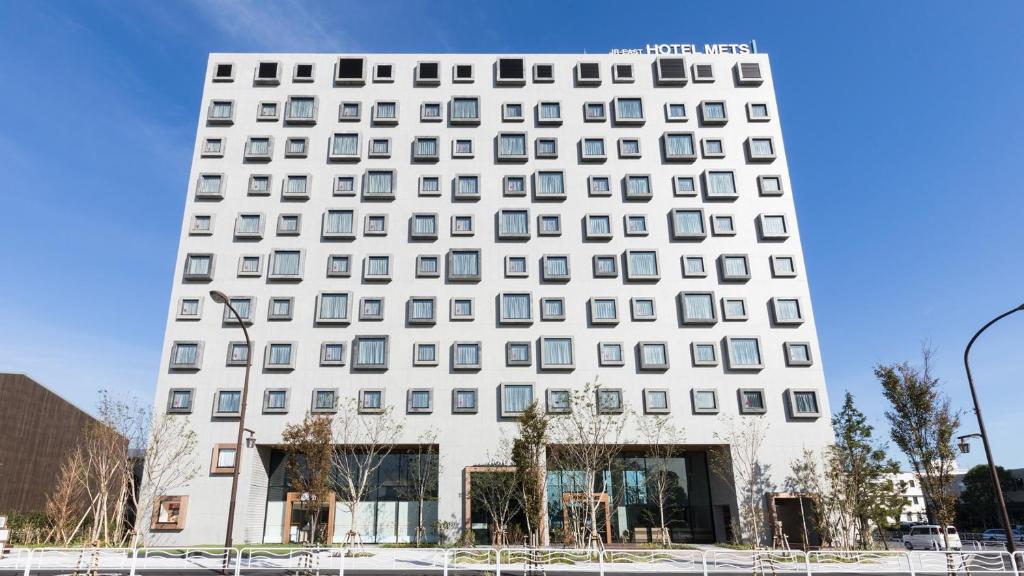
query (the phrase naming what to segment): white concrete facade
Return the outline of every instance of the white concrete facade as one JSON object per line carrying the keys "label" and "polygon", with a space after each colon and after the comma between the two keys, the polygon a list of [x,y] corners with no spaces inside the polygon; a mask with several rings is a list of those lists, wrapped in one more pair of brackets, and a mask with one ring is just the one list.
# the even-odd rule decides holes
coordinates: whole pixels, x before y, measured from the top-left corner
{"label": "white concrete facade", "polygon": [[[216,392],[241,388],[244,367],[227,363],[229,343],[243,340],[238,327],[222,322],[224,310],[207,296],[210,289],[253,298],[253,370],[247,421],[261,450],[247,449],[243,457],[235,537],[238,542],[272,542],[281,510],[259,508],[267,498],[267,453],[287,423],[301,420],[312,404],[314,389],[336,389],[340,399],[379,387],[406,425],[403,441],[411,443],[428,427],[436,428],[443,465],[437,517],[461,522],[463,468],[485,462],[503,435],[514,433],[515,420],[501,417],[501,383],[533,383],[533,397],[544,403],[546,389],[579,388],[598,377],[605,387],[622,389],[623,401],[644,417],[644,390],[667,390],[670,415],[685,427],[688,445],[710,446],[724,418],[740,414],[740,389],[763,389],[764,414],[770,423],[764,458],[779,485],[803,447],[816,449],[832,441],[827,396],[769,61],[765,54],[671,56],[685,60],[687,83],[658,84],[656,55],[304,54],[211,54],[205,81],[155,403],[158,412],[171,407],[171,390],[193,390],[187,417],[200,436],[201,475],[178,494],[190,497],[183,530],[160,531],[161,544],[207,544],[222,541],[231,476],[211,474],[207,466],[215,445],[234,442],[238,419],[213,415]],[[386,370],[353,369],[353,338],[364,335],[388,335]],[[480,281],[461,282],[448,279],[445,254],[451,249],[480,249]],[[538,338],[572,337],[573,368],[541,369]],[[317,323],[317,295],[323,292],[349,292],[349,323]],[[272,250],[302,250],[302,280],[278,281],[268,277]],[[532,323],[501,324],[499,293],[531,293]],[[684,323],[681,292],[713,292],[714,323]],[[504,209],[529,209],[529,239],[498,239],[498,212]],[[368,200],[361,194],[367,170],[396,170],[393,200]],[[627,250],[656,250],[659,277],[642,281],[626,278]],[[354,235],[345,239],[323,239],[324,214],[331,209],[355,210]],[[729,338],[759,338],[760,368],[740,368],[727,350]],[[673,239],[673,209],[702,210],[703,237]],[[526,160],[502,162],[496,157],[500,132],[526,132]],[[481,342],[479,370],[453,370],[451,346],[457,341]],[[328,154],[335,133],[359,133],[358,161],[332,161]],[[535,196],[539,171],[563,171],[565,198],[552,201]],[[694,156],[681,162],[665,158],[665,133],[693,133]],[[419,296],[436,298],[434,324],[416,325],[407,322],[407,301]],[[525,81],[514,86],[496,83],[496,62],[504,57],[524,59]],[[265,369],[265,348],[270,341],[294,343],[292,368]],[[641,370],[638,342],[666,343],[668,368]],[[338,57],[364,58],[365,84],[335,83]],[[289,97],[316,97],[314,123],[285,122]],[[617,298],[617,324],[591,324],[589,298]],[[544,255],[568,255],[570,280],[545,282],[540,271]],[[437,213],[436,239],[410,240],[410,220],[412,213]],[[451,123],[452,97],[478,97],[479,122]],[[189,370],[171,367],[176,342],[200,342],[198,366]],[[731,281],[720,277],[722,255],[747,255],[749,279]],[[390,281],[363,279],[364,256],[390,254]],[[184,279],[188,255],[213,254],[210,280]],[[432,414],[405,414],[408,389],[432,389]],[[708,171],[733,172],[736,194],[718,197],[708,192]],[[437,162],[415,162],[411,153],[415,137],[439,137]],[[237,238],[236,223],[241,213],[263,214],[262,238]],[[460,175],[479,176],[479,199],[455,199],[452,181]],[[477,388],[477,413],[452,413],[455,388]],[[626,198],[624,177],[649,174],[652,195],[642,199]],[[610,215],[610,239],[586,239],[586,215]],[[247,138],[271,136],[270,161],[246,161]],[[309,175],[307,199],[283,198],[283,180],[289,175]],[[616,114],[616,98],[641,98],[643,122],[630,122]],[[506,342],[531,342],[530,366],[508,366]],[[321,343],[344,342],[344,366],[321,366]],[[437,366],[413,365],[414,343],[437,342]],[[599,342],[622,343],[622,366],[599,366]],[[383,320],[359,320],[360,298],[384,297]],[[262,408],[267,389],[287,389],[286,413],[266,413]],[[564,320],[542,320],[539,298],[564,297]],[[800,390],[816,393],[816,411],[795,415],[789,399]],[[276,297],[293,298],[291,320],[268,320],[270,300]],[[604,138],[604,161],[581,160],[582,138]],[[439,62],[440,80],[436,85],[414,83],[418,63]],[[221,193],[205,199],[196,195],[203,174],[222,174]],[[417,255],[439,255],[439,277],[416,277]],[[397,102],[397,125],[372,122],[377,102]],[[327,276],[331,254],[351,254],[351,276]],[[656,317],[650,320],[632,316],[630,298],[654,298]],[[694,410],[693,390],[716,390],[717,412]],[[595,277],[594,255],[615,255],[618,266],[614,277]],[[451,298],[473,298],[472,320],[451,320]],[[574,82],[580,62],[598,64],[600,85]],[[693,357],[693,343],[713,343],[717,362],[703,367]],[[751,159],[749,138],[770,138],[774,158]],[[539,102],[560,102],[561,123],[539,123]],[[527,276],[508,277],[503,263],[506,256],[526,256]],[[278,234],[279,215],[301,214],[299,235]],[[231,101],[231,123],[208,121],[214,101]],[[260,62],[277,62],[278,83],[255,82]],[[536,138],[557,138],[557,158],[537,158]],[[541,235],[538,216],[560,215],[560,235]],[[625,228],[627,215],[646,215],[647,234],[628,235]],[[505,176],[525,176],[525,195],[508,195],[502,187]],[[248,184],[252,175],[271,175],[269,194],[251,195]],[[366,235],[369,215],[387,215],[387,235]],[[452,235],[453,216],[473,215],[472,235]],[[390,157],[368,157],[372,138],[390,138]],[[706,275],[684,274],[684,256],[703,256]],[[258,274],[239,275],[241,256],[262,256]],[[611,194],[592,194],[587,183],[590,176],[609,177]],[[418,187],[421,176],[439,176],[440,194],[424,195]],[[307,138],[306,156],[286,156],[287,138]],[[739,82],[739,64],[758,64],[761,81]],[[786,343],[806,345],[808,362],[786,360]],[[339,121],[342,102],[361,103],[359,120]],[[472,139],[473,157],[452,158],[455,139]],[[724,298],[744,298],[745,314],[726,317]],[[200,300],[199,318],[182,319],[182,298]],[[640,157],[619,154],[619,139],[639,139]],[[440,103],[441,122],[420,120],[424,103]],[[504,121],[502,104],[521,103],[523,121]],[[584,105],[603,102],[605,119],[586,121]],[[703,103],[724,103],[728,121],[717,123],[713,109],[702,115]],[[452,82],[455,65],[472,65],[472,82]],[[774,215],[785,215],[785,237],[765,237],[780,221],[761,222]],[[355,194],[336,192],[337,176],[354,176]],[[726,488],[712,486],[714,504],[736,504]],[[551,65],[553,82],[534,81],[536,64]],[[264,101],[277,103],[277,116],[261,120],[256,113]],[[632,82],[616,81],[613,65],[632,65]],[[377,64],[392,65],[393,81],[374,81]],[[676,176],[693,178],[694,193],[673,190]],[[312,64],[312,81],[294,81],[298,64]],[[194,233],[195,216],[212,216],[212,230]],[[669,104],[685,105],[685,121],[668,119]],[[221,138],[221,155],[203,154],[209,138]],[[231,81],[214,81],[221,64],[231,64]],[[713,78],[695,79],[696,64],[711,66]],[[800,317],[787,324],[793,304],[772,301],[796,298]],[[727,232],[714,216],[731,216],[734,232]],[[777,256],[792,257],[793,274],[784,272]]]}

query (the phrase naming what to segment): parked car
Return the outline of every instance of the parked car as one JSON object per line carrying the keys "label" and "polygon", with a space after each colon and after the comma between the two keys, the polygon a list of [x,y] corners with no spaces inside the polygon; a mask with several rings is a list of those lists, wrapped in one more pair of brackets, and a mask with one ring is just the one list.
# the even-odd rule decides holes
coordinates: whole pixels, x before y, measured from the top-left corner
{"label": "parked car", "polygon": [[[981,539],[985,541],[995,541],[1006,542],[1006,535],[1004,530],[1000,528],[1001,529],[988,529],[981,535]],[[1015,541],[1024,541],[1024,531],[1017,529],[1011,529],[1011,533]]]}
{"label": "parked car", "polygon": [[[903,544],[909,550],[946,550],[946,544],[945,539],[938,525],[918,525],[911,527],[910,532],[903,537]],[[962,550],[962,545],[959,536],[956,530],[953,526],[946,526],[947,533],[950,550]]]}

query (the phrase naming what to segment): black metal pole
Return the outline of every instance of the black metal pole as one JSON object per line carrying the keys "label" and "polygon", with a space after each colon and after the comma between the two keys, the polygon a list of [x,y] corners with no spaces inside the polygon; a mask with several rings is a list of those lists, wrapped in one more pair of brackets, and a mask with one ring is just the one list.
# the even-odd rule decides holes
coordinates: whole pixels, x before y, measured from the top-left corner
{"label": "black metal pole", "polygon": [[1024,310],[1023,304],[996,317],[983,326],[971,339],[965,349],[964,356],[964,362],[970,390],[978,423],[979,431],[983,444],[988,464],[992,484],[1001,521],[1006,537],[1007,549],[1011,556],[1015,553],[1016,549],[1004,497],[992,454],[978,398],[975,387],[969,362],[969,353],[974,343],[983,332],[996,322],[1018,311]]}

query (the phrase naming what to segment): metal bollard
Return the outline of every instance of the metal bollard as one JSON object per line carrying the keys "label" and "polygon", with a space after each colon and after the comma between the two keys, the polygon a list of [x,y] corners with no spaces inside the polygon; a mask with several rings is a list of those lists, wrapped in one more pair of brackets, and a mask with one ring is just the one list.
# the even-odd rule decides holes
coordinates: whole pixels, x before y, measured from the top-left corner
{"label": "metal bollard", "polygon": [[448,572],[449,558],[448,559],[449,549],[444,549],[442,554],[443,570],[443,576],[448,576]]}
{"label": "metal bollard", "polygon": [[24,576],[30,576],[31,562],[32,556],[35,549],[29,549],[26,558],[26,562],[24,572]]}

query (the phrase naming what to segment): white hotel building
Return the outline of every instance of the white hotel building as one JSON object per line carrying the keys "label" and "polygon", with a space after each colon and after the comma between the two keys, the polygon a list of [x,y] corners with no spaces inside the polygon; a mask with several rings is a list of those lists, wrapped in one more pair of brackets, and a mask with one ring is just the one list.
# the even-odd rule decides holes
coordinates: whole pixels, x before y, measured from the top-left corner
{"label": "white hotel building", "polygon": [[[778,486],[803,447],[817,448],[831,441],[826,391],[770,66],[766,54],[668,55],[302,54],[211,54],[206,73],[155,406],[189,419],[200,438],[201,475],[162,501],[153,527],[162,544],[211,544],[223,538],[246,353],[242,332],[208,291],[221,290],[248,319],[254,360],[246,423],[256,441],[242,456],[235,542],[270,543],[303,539],[302,520],[292,513],[280,432],[310,411],[330,414],[346,398],[356,398],[367,416],[390,405],[405,425],[401,443],[412,446],[426,428],[436,429],[443,471],[427,517],[468,527],[485,540],[488,523],[462,501],[467,468],[485,463],[503,436],[514,436],[516,415],[533,399],[551,413],[565,407],[566,392],[599,378],[606,409],[633,411],[638,419],[666,413],[686,429],[686,451],[674,465],[679,477],[672,525],[673,541],[721,541],[735,522],[737,503],[731,488],[708,471],[707,451],[728,418],[765,417],[771,424],[762,454]],[[365,542],[409,541],[415,531],[415,503],[403,498],[403,457],[399,449],[385,465],[357,526]],[[646,525],[643,458],[626,451],[629,462],[605,475],[614,541],[642,541]],[[551,526],[559,523],[559,477],[550,477]],[[350,528],[340,503],[331,528],[338,542]],[[640,441],[634,425],[628,426],[629,441]]]}

